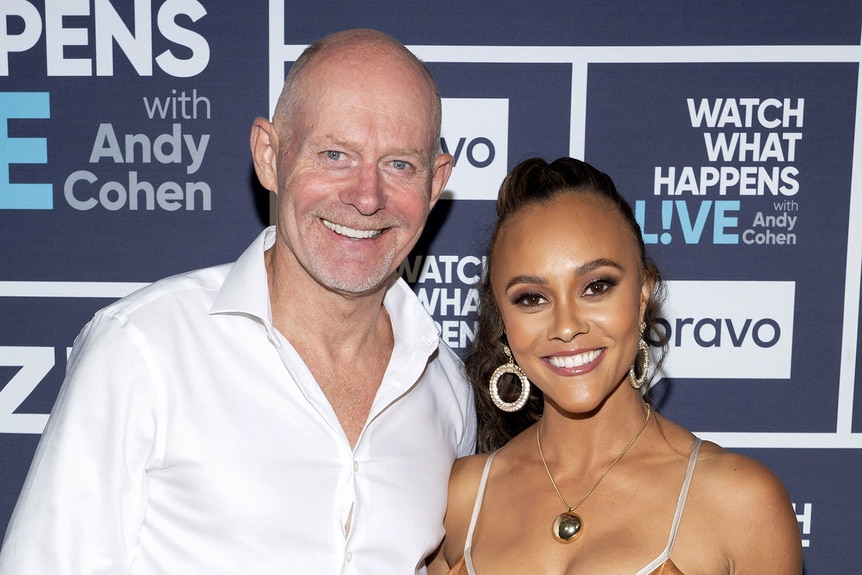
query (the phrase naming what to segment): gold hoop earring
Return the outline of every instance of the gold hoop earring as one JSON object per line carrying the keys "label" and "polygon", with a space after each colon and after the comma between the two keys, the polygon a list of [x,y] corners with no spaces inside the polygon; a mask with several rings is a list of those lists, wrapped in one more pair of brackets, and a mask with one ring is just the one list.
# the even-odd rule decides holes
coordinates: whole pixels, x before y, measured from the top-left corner
{"label": "gold hoop earring", "polygon": [[[514,359],[508,346],[504,345],[503,348],[508,358],[508,362],[500,366],[494,371],[489,381],[489,392],[492,400],[496,407],[505,412],[514,412],[523,408],[529,399],[530,389],[530,382],[526,375],[518,365],[514,363]],[[498,389],[498,380],[506,373],[512,374],[518,377],[521,382],[521,392],[519,396],[515,401],[510,403],[506,402],[500,397]]]}
{"label": "gold hoop earring", "polygon": [[640,337],[638,345],[639,350],[639,354],[642,358],[642,366],[640,376],[636,376],[635,369],[637,363],[637,355],[630,369],[629,374],[630,383],[634,389],[641,389],[646,382],[650,364],[649,351],[649,347],[644,338],[644,333],[646,328],[646,324],[642,322],[640,329]]}

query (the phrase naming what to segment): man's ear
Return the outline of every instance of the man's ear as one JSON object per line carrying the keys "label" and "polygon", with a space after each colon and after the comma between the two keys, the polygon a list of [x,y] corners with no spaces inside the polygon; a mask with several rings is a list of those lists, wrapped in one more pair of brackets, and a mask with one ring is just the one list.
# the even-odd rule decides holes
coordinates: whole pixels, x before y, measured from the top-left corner
{"label": "man's ear", "polygon": [[436,158],[432,168],[433,172],[432,177],[430,199],[430,208],[433,208],[443,191],[452,171],[454,159],[450,154],[441,153]]}
{"label": "man's ear", "polygon": [[255,171],[259,181],[263,187],[272,192],[277,193],[277,167],[276,162],[278,143],[277,135],[273,124],[265,118],[259,117],[254,120],[251,130],[250,144]]}

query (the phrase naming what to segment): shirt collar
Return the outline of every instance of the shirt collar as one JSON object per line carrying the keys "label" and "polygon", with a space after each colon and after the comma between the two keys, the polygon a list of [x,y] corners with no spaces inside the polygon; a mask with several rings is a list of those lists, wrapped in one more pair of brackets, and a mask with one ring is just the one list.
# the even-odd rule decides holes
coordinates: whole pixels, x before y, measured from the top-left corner
{"label": "shirt collar", "polygon": [[[235,313],[246,314],[257,318],[266,323],[271,323],[271,312],[264,254],[276,241],[275,226],[270,226],[263,230],[231,267],[211,309],[211,313]],[[417,351],[429,354],[438,347],[438,331],[433,321],[406,282],[400,278],[387,290],[384,299],[384,306],[389,315],[396,341],[407,343]]]}
{"label": "shirt collar", "polygon": [[399,278],[388,290],[384,298],[384,306],[388,313],[396,342],[408,342],[414,346],[416,351],[425,354],[430,354],[437,348],[439,341],[438,331],[433,321],[409,286],[403,279]]}
{"label": "shirt collar", "polygon": [[228,313],[238,313],[250,315],[271,324],[271,317],[266,269],[263,253],[275,243],[275,226],[270,226],[263,230],[253,242],[233,264],[228,272],[210,311],[211,314]]}

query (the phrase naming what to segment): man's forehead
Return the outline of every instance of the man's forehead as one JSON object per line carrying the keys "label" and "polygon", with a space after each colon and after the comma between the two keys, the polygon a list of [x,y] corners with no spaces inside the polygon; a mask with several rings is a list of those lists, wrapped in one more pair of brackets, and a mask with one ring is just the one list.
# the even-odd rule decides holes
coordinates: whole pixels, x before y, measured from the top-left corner
{"label": "man's forehead", "polygon": [[427,154],[429,145],[437,149],[433,140],[433,110],[425,108],[407,100],[385,98],[366,101],[349,97],[345,99],[330,97],[303,100],[303,105],[297,107],[293,119],[295,128],[305,133],[304,139],[356,145],[375,142],[398,148],[406,153]]}
{"label": "man's forehead", "polygon": [[434,90],[420,64],[410,60],[403,54],[389,47],[359,45],[348,49],[342,47],[317,54],[314,60],[308,63],[302,74],[301,87],[310,96],[342,91],[383,95],[387,93],[410,93],[412,98],[420,97],[432,100],[434,96]]}
{"label": "man's forehead", "polygon": [[310,71],[303,79],[301,90],[294,109],[293,120],[295,127],[305,132],[306,137],[347,145],[368,145],[370,133],[396,148],[398,153],[426,157],[437,150],[434,134],[435,116],[434,95],[423,78],[414,73],[407,74],[393,70],[382,72],[377,68],[373,71],[369,68],[367,73],[360,67],[345,67],[342,60]]}

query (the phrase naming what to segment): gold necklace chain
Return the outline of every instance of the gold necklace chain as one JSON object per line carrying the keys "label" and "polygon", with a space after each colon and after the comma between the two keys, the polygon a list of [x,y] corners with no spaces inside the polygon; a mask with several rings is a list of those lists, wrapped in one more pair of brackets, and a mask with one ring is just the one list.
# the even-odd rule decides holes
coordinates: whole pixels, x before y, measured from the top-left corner
{"label": "gold necklace chain", "polygon": [[537,425],[537,444],[540,457],[552,485],[563,505],[567,508],[567,512],[558,516],[554,523],[554,537],[561,542],[573,541],[582,529],[582,520],[574,512],[592,493],[610,471],[620,460],[632,446],[645,429],[650,419],[651,413],[651,407],[647,403],[647,415],[641,428],[622,451],[604,471],[595,483],[579,501],[573,506],[569,506],[560,491],[548,467],[542,449],[540,434],[541,422]]}

